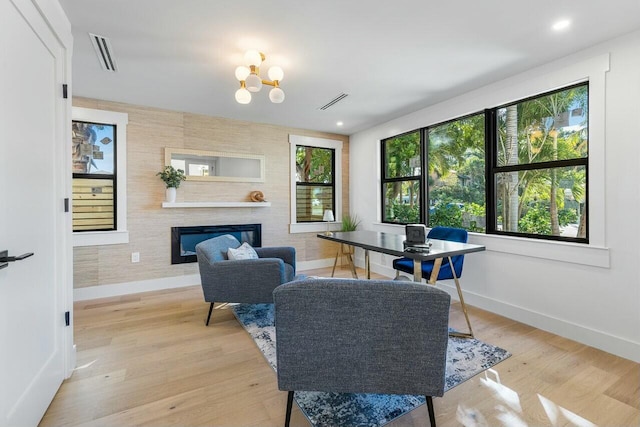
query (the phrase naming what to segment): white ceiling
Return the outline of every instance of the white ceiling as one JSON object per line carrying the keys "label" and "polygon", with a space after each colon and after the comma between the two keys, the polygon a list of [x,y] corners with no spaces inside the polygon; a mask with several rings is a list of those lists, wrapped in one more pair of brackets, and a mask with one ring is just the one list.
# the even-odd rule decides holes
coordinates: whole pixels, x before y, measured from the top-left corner
{"label": "white ceiling", "polygon": [[[72,24],[74,37],[73,70],[73,95],[236,119],[346,134],[350,134],[567,55],[597,43],[640,28],[640,0],[421,0],[369,1],[327,0],[319,1],[301,0],[245,1],[213,0],[60,0]],[[280,64],[285,73],[281,86],[287,96],[283,104],[271,104],[266,86],[247,106],[236,103],[234,93],[240,86],[233,73],[247,49],[258,49],[267,55],[261,73],[265,79],[268,66]],[[114,74],[102,70],[88,36],[89,32],[110,38],[119,71]],[[349,96],[324,112],[318,109],[343,91]],[[571,27],[563,32],[552,31],[552,24],[562,18],[571,20]]]}

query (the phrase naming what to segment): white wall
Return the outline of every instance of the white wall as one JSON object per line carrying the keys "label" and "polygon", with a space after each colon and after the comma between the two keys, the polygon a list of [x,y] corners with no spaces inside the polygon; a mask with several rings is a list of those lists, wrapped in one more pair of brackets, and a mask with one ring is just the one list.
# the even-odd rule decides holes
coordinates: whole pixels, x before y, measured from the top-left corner
{"label": "white wall", "polygon": [[[404,132],[588,79],[590,83],[590,157],[589,161],[590,217],[590,245],[584,245],[472,234],[469,242],[487,245],[487,251],[466,256],[462,285],[467,303],[523,322],[636,361],[640,361],[640,225],[636,218],[640,208],[640,127],[640,32],[636,32],[546,65],[353,135],[350,139],[350,209],[361,218],[363,229],[404,233],[404,227],[380,224],[380,140]],[[392,276],[391,257],[371,254],[372,270]],[[451,285],[445,282],[442,286],[455,296]]]}

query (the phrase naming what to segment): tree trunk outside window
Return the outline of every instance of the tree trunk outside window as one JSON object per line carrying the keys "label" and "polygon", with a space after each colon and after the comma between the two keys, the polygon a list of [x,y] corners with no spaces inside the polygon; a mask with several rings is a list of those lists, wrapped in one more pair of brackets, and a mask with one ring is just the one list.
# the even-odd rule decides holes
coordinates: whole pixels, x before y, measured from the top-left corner
{"label": "tree trunk outside window", "polygon": [[[518,231],[518,207],[519,203],[518,186],[518,172],[510,172],[508,175],[510,180],[504,185],[508,192],[508,202],[505,206],[506,211],[504,216],[505,230],[514,232]],[[506,123],[508,154],[507,165],[516,165],[519,163],[518,154],[518,128],[517,123],[518,119],[517,106],[513,105],[506,108]]]}

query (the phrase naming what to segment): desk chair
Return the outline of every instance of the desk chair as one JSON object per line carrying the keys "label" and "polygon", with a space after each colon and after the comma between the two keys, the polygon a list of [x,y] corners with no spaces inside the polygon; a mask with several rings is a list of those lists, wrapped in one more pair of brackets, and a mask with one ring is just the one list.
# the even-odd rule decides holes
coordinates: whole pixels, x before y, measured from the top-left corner
{"label": "desk chair", "polygon": [[[435,285],[437,280],[443,280],[454,279],[461,304],[470,333],[455,333],[456,336],[473,337],[473,333],[467,312],[459,282],[463,270],[464,254],[451,257],[447,257],[447,263],[443,263],[443,258],[427,261],[422,261],[422,275],[430,285]],[[463,229],[449,227],[437,226],[428,231],[427,239],[445,240],[463,243],[467,243],[468,237],[467,231]],[[411,274],[413,274],[414,268],[413,260],[405,257],[393,260],[393,267],[396,271],[396,278],[400,277],[400,271]]]}

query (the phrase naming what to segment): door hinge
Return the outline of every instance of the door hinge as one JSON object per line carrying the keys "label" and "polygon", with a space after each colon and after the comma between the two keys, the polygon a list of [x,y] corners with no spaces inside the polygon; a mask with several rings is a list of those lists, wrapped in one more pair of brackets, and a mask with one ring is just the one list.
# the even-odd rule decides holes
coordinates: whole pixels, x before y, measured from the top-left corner
{"label": "door hinge", "polygon": [[68,86],[67,84],[63,84],[62,86],[63,92],[63,98],[66,99],[68,98]]}
{"label": "door hinge", "polygon": [[65,313],[65,324],[66,326],[70,326],[70,313],[71,312],[67,311]]}
{"label": "door hinge", "polygon": [[64,201],[64,212],[67,213],[69,212],[69,198],[65,198]]}

